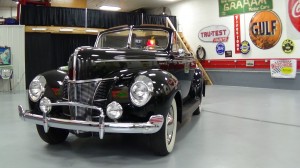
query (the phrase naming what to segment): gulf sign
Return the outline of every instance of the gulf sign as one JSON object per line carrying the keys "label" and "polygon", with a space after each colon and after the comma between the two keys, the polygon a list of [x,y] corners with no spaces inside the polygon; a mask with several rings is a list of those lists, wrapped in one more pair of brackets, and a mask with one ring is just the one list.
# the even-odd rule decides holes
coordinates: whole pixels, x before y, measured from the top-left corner
{"label": "gulf sign", "polygon": [[282,33],[282,24],[280,19],[278,15],[273,11],[260,11],[262,12],[257,12],[252,18],[250,22],[249,29],[250,37],[255,46],[261,49],[269,49],[273,47],[277,44],[281,37]]}
{"label": "gulf sign", "polygon": [[221,25],[213,25],[206,27],[200,30],[198,36],[201,41],[206,42],[218,43],[219,42],[227,42],[229,37],[230,31],[228,28],[228,27]]}
{"label": "gulf sign", "polygon": [[300,1],[298,0],[289,0],[288,5],[288,11],[289,17],[293,25],[298,32],[300,32]]}

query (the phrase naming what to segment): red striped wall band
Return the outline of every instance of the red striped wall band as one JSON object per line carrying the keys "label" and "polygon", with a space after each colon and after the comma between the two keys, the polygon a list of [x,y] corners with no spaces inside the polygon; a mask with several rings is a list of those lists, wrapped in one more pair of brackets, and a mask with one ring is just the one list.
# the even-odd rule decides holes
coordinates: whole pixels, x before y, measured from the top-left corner
{"label": "red striped wall band", "polygon": [[[202,66],[206,69],[250,69],[270,69],[270,60],[285,60],[296,59],[297,61],[297,70],[300,70],[300,59],[294,58],[289,58],[285,59],[281,58],[267,58],[269,59],[217,59],[205,60],[201,61]],[[246,66],[246,64],[247,60],[253,60],[254,62],[254,66]]]}

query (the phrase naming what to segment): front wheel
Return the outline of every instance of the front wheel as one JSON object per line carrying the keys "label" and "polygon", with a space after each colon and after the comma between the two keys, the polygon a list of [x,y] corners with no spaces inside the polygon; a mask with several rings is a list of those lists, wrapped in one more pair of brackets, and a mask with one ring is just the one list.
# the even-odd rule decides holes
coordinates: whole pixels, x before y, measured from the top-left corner
{"label": "front wheel", "polygon": [[42,139],[49,144],[58,144],[64,142],[68,136],[69,132],[70,131],[62,129],[56,128],[54,128],[50,127],[47,133],[44,131],[44,127],[40,125],[36,125],[37,130],[39,135],[41,138]]}
{"label": "front wheel", "polygon": [[161,129],[156,133],[152,134],[150,139],[153,152],[157,155],[163,156],[167,155],[172,152],[173,148],[174,148],[176,136],[177,126],[177,107],[175,99],[173,99],[168,113],[164,115],[165,121]]}

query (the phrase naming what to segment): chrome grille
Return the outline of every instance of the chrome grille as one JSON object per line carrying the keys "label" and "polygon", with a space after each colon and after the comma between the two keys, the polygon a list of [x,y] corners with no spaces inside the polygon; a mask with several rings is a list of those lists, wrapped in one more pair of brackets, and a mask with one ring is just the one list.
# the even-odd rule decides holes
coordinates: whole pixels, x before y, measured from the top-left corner
{"label": "chrome grille", "polygon": [[66,77],[63,82],[63,84],[62,88],[63,86],[62,90],[63,92],[62,91],[62,96],[64,100],[68,100],[68,80]]}
{"label": "chrome grille", "polygon": [[[68,95],[69,101],[76,102],[78,102],[89,105],[92,105],[93,96],[97,85],[98,85],[99,82],[90,82],[88,83],[79,83],[81,84],[75,83],[68,83]],[[74,119],[87,119],[88,116],[91,116],[91,110],[85,108],[77,107],[70,107],[71,116],[75,116],[77,117]],[[75,109],[75,108],[77,108],[77,113]]]}
{"label": "chrome grille", "polygon": [[[102,81],[98,86],[95,93],[94,100],[93,104],[96,106],[100,107],[105,111],[106,111],[107,101],[102,101],[105,100],[109,100],[110,98],[109,96],[110,90],[112,87],[114,83],[114,81],[112,80],[108,80],[106,81]],[[95,110],[94,109],[92,115],[95,116],[99,116],[99,112]]]}
{"label": "chrome grille", "polygon": [[[106,110],[107,103],[110,98],[109,95],[110,91],[113,86],[115,80],[112,78],[113,79],[109,79],[100,81],[94,81],[86,80],[86,82],[77,83],[71,82],[73,81],[64,80],[63,85],[63,98],[68,101],[73,102],[77,102],[89,105],[93,105],[99,107],[101,107],[105,112]],[[100,114],[99,115],[99,111],[78,107],[69,107],[69,112],[64,114],[69,116],[70,114],[71,118],[71,119],[82,120],[92,120],[92,118],[98,118]]]}

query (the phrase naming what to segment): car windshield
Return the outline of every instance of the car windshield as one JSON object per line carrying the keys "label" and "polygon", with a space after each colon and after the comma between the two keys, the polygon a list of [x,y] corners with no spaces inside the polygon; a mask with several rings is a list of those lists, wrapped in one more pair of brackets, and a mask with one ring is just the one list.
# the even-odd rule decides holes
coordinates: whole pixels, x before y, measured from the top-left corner
{"label": "car windshield", "polygon": [[130,43],[129,47],[132,49],[143,50],[163,50],[167,48],[169,41],[169,34],[167,31],[159,29],[133,29],[132,33],[131,38],[129,38],[130,32],[129,28],[127,30],[108,32],[104,34],[101,35],[98,43],[97,47],[104,48],[116,48],[114,49],[126,48]]}

